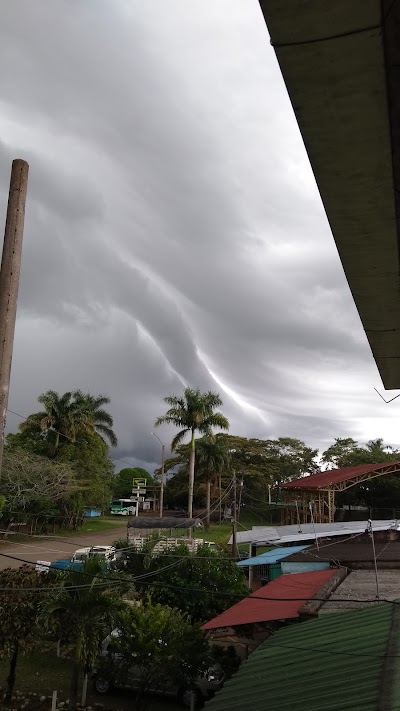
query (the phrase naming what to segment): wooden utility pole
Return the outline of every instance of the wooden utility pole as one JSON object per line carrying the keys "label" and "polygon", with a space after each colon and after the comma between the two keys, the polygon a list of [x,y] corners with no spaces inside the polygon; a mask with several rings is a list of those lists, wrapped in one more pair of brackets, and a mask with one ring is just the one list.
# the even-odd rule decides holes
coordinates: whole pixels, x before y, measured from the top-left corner
{"label": "wooden utility pole", "polygon": [[161,519],[163,517],[164,497],[164,480],[165,458],[165,447],[163,443],[162,445],[162,458],[161,475],[160,492],[160,496],[159,513]]}
{"label": "wooden utility pole", "polygon": [[235,561],[237,557],[237,487],[236,472],[234,472],[233,477],[233,493],[232,516],[232,557]]}
{"label": "wooden utility pole", "polygon": [[12,164],[7,212],[1,265],[0,276],[0,478],[3,456],[4,440],[13,349],[21,262],[26,198],[29,166],[24,160],[16,159]]}

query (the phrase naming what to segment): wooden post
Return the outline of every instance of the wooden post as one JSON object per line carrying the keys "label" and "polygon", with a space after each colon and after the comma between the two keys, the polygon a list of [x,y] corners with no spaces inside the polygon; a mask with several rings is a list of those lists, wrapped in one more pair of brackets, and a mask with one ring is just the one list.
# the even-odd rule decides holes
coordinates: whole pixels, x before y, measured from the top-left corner
{"label": "wooden post", "polygon": [[13,161],[11,173],[7,213],[0,273],[0,478],[4,446],[4,440],[13,349],[21,262],[24,221],[29,166],[25,161],[18,159]]}
{"label": "wooden post", "polygon": [[57,690],[54,690],[52,694],[52,700],[51,711],[56,711],[57,707]]}
{"label": "wooden post", "polygon": [[85,707],[86,703],[87,696],[87,692],[88,676],[86,673],[83,679],[82,689],[81,704],[82,707]]}

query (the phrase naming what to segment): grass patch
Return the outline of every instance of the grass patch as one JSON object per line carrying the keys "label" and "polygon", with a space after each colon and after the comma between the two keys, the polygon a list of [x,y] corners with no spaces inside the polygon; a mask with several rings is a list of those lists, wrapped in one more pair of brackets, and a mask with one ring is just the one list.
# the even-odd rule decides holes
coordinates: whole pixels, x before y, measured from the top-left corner
{"label": "grass patch", "polygon": [[72,530],[62,529],[55,535],[60,536],[80,536],[85,534],[106,531],[118,528],[126,528],[127,521],[125,517],[115,516],[117,517],[105,516],[99,516],[101,517],[85,518],[82,526],[76,530]]}
{"label": "grass patch", "polygon": [[[202,538],[206,541],[213,542],[222,546],[227,545],[232,532],[232,524],[230,520],[224,520],[221,522],[211,522],[210,526],[208,530],[196,529],[194,532],[194,537],[198,538]],[[270,525],[268,524],[263,524],[259,517],[246,512],[245,514],[241,516],[238,526],[238,532],[246,529],[250,529],[255,525]],[[241,544],[239,547],[240,550],[248,550],[249,546],[248,544]],[[269,550],[267,547],[265,550]]]}
{"label": "grass patch", "polygon": [[[21,655],[18,662],[15,689],[26,694],[35,694],[47,696],[51,696],[53,691],[57,690],[59,700],[65,701],[69,695],[69,689],[71,669],[70,661],[63,658],[57,658],[54,652],[38,652],[27,655]],[[101,703],[114,711],[132,711],[133,705],[133,694],[129,692],[118,692],[105,696],[98,696],[93,694],[90,682],[89,681],[87,704],[92,706],[96,703]],[[182,711],[182,707],[172,700],[166,700],[160,701],[151,699],[148,711]],[[5,688],[9,667],[9,659],[1,659],[0,664],[0,686]]]}

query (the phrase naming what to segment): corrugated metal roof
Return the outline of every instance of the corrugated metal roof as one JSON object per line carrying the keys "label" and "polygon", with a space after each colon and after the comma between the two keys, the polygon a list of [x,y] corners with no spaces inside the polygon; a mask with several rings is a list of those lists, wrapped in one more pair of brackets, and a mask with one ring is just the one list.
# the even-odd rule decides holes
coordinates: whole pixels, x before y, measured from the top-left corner
{"label": "corrugated metal roof", "polygon": [[303,545],[299,546],[292,546],[284,548],[275,548],[267,552],[262,553],[256,556],[237,562],[237,565],[241,567],[245,567],[263,565],[270,565],[282,560],[291,555],[300,551],[305,550],[308,546]]}
{"label": "corrugated metal roof", "polygon": [[247,624],[295,618],[299,616],[299,612],[309,599],[315,596],[322,586],[336,574],[337,570],[323,570],[321,571],[283,575],[264,586],[248,597],[242,600],[205,624],[202,629],[207,630],[225,627],[232,627]]}
{"label": "corrugated metal roof", "polygon": [[[251,543],[281,545],[298,542],[299,544],[308,540],[311,541],[315,538],[314,528],[312,524],[301,524],[301,532],[297,525],[272,528],[267,526],[253,527],[252,530],[237,532],[237,543]],[[368,521],[341,522],[315,524],[315,531],[319,538],[339,536],[345,536],[364,532],[368,526]],[[376,520],[372,522],[373,531],[395,529],[399,526],[399,521],[395,519],[388,520]],[[229,540],[230,545],[232,542],[232,536]]]}
{"label": "corrugated metal roof", "polygon": [[282,485],[281,489],[305,489],[309,490],[326,488],[333,484],[343,482],[347,480],[355,478],[360,475],[376,471],[386,467],[400,464],[400,462],[386,462],[378,464],[366,464],[338,469],[332,469],[297,479]]}
{"label": "corrugated metal roof", "polygon": [[[384,656],[388,648],[394,605],[382,602],[379,606],[366,610],[338,613],[283,628],[261,645],[242,666],[239,671],[206,706],[207,711],[242,711],[247,708],[253,711],[352,711],[377,711],[384,665]],[[396,708],[393,704],[386,708]]]}
{"label": "corrugated metal roof", "polygon": [[[340,543],[325,544],[318,549],[315,545],[301,551],[293,551],[285,560],[285,562],[318,561],[326,561],[328,562],[336,560],[342,563],[373,562],[373,551],[371,542],[361,543]],[[400,561],[400,542],[398,541],[380,543],[375,541],[375,546],[377,561],[395,562]]]}

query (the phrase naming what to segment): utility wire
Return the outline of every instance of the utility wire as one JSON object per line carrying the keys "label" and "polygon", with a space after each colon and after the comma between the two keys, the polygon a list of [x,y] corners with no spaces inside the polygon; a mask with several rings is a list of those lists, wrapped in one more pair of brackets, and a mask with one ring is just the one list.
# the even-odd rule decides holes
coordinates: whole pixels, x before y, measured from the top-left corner
{"label": "utility wire", "polygon": [[[291,602],[295,601],[302,602],[306,602],[312,600],[323,602],[335,602],[340,603],[355,602],[359,603],[360,599],[325,598],[311,597],[296,597],[284,598],[268,597],[252,594],[249,598],[237,593],[231,593],[215,590],[208,590],[167,584],[154,582],[149,582],[145,580],[141,581],[141,575],[131,580],[126,578],[125,579],[109,577],[100,575],[95,575],[81,571],[76,570],[72,572],[98,579],[102,579],[109,583],[111,581],[115,581],[119,584],[138,581],[145,585],[202,594],[208,594],[228,598],[235,598],[240,600],[253,599],[257,599],[274,602]],[[0,556],[30,565],[36,565],[32,561],[28,561],[18,557],[7,554],[0,553]],[[400,604],[400,600],[391,600],[381,599],[382,602],[394,605]],[[378,604],[376,598],[370,599],[360,600],[364,603]],[[156,574],[163,572],[163,568],[153,572]],[[166,565],[166,569],[170,567]],[[59,571],[64,573],[67,571]],[[28,591],[28,588],[23,589]]]}

